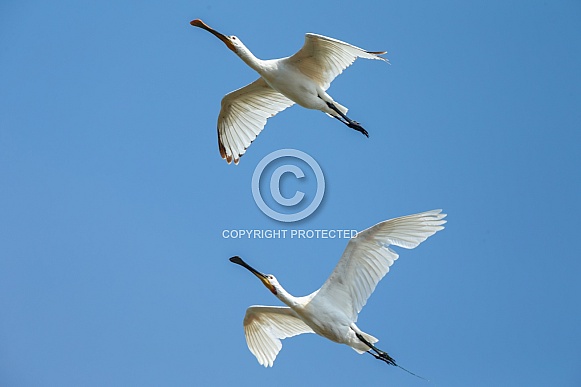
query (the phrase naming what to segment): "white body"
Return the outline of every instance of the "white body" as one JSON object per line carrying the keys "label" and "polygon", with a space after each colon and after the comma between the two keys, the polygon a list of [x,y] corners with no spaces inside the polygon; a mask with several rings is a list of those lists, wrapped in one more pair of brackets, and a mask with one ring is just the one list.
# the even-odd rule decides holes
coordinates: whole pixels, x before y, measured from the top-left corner
{"label": "white body", "polygon": [[340,260],[330,276],[320,289],[305,297],[295,297],[289,294],[272,275],[265,275],[263,280],[267,286],[288,307],[260,306],[252,306],[247,310],[244,320],[245,335],[249,349],[256,357],[259,363],[265,366],[272,366],[275,359],[282,346],[281,339],[304,333],[315,333],[335,342],[348,345],[360,354],[371,349],[355,335],[360,334],[371,344],[377,343],[378,339],[360,330],[355,324],[359,313],[378,283],[385,275],[398,256],[389,246],[393,245],[409,249],[414,248],[430,236],[443,228],[445,215],[439,209],[418,214],[401,217],[382,222],[360,233],[350,240]]}
{"label": "white body", "polygon": [[221,102],[221,109],[218,120],[218,139],[221,156],[229,163],[233,161],[237,163],[248,147],[265,126],[267,119],[296,103],[308,109],[320,110],[331,116],[340,117],[338,113],[328,107],[327,103],[333,103],[344,115],[348,109],[335,102],[326,92],[334,78],[355,61],[358,57],[387,61],[387,59],[378,56],[387,52],[371,52],[335,39],[311,33],[306,34],[304,46],[295,54],[286,58],[267,60],[258,59],[252,53],[236,36],[227,36],[217,32],[198,19],[191,22],[192,25],[205,29],[219,38],[247,64],[260,74],[260,78],[252,83],[226,95]]}

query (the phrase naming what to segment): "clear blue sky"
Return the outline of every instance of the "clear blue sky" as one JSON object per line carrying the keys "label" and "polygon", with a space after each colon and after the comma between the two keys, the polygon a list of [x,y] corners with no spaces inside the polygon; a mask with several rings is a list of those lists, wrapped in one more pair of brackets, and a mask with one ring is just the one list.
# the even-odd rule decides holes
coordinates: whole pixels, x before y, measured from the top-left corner
{"label": "clear blue sky", "polygon": [[[581,5],[578,1],[406,2],[232,2],[88,2],[58,1],[3,1],[0,7],[0,383],[4,386],[78,386],[305,385],[488,386],[577,386],[581,384],[581,250],[579,243],[581,181]],[[380,339],[379,344],[403,366],[431,380],[429,384],[401,371],[312,334],[286,340],[272,370],[261,367],[245,345],[242,323],[245,309],[252,304],[281,305],[253,276],[227,260],[236,253],[264,272],[272,273],[295,295],[309,294],[323,283],[342,253],[346,240],[224,240],[222,229],[323,228],[363,229],[382,220],[440,207],[449,214],[447,227],[413,251],[404,251],[364,308],[357,325]],[[295,106],[274,117],[237,166],[227,165],[218,154],[215,126],[222,96],[256,79],[257,75],[213,36],[188,24],[197,17],[224,33],[237,35],[257,56],[266,59],[291,55],[302,46],[305,32],[318,32],[372,50],[387,50],[391,65],[360,59],[335,80],[328,92],[371,132],[369,139],[320,113]],[[325,173],[327,188],[322,206],[312,216],[296,224],[282,224],[268,218],[253,203],[250,182],[255,167],[266,154],[281,148],[300,149],[315,158]]]}

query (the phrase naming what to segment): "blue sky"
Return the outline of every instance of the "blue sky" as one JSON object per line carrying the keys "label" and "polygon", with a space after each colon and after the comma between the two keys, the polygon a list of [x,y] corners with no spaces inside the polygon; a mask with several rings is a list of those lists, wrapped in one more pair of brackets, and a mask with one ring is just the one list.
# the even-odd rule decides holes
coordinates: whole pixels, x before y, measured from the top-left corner
{"label": "blue sky", "polygon": [[[247,349],[241,325],[246,307],[254,304],[281,305],[253,276],[227,260],[237,253],[261,271],[275,274],[291,294],[305,295],[320,287],[341,255],[347,240],[329,239],[224,240],[223,229],[364,229],[382,220],[436,208],[449,213],[447,227],[413,251],[399,250],[400,257],[360,314],[358,325],[381,340],[378,344],[406,368],[431,380],[432,386],[501,385],[580,385],[581,335],[579,224],[581,119],[581,5],[575,1],[545,2],[359,2],[115,2],[3,1],[0,12],[0,384],[8,386],[244,385],[347,385],[375,383],[398,386],[425,386],[427,382],[312,334],[286,340],[272,370],[262,368]],[[387,50],[391,65],[360,59],[335,80],[328,92],[371,133],[369,139],[320,113],[295,106],[272,118],[237,166],[225,164],[217,150],[216,122],[222,96],[255,80],[257,75],[213,36],[188,24],[197,17],[223,33],[237,35],[260,59],[288,56],[301,48],[306,31],[330,36],[370,50]],[[268,218],[254,204],[250,183],[255,166],[271,151],[294,148],[310,154],[323,169],[327,186],[321,207],[304,221],[286,225]]]}

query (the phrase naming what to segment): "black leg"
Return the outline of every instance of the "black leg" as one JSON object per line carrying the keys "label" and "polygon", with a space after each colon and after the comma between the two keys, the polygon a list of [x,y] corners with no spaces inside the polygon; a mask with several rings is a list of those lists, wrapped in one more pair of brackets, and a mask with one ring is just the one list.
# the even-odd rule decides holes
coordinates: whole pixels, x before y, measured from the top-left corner
{"label": "black leg", "polygon": [[366,351],[375,357],[376,359],[381,360],[389,364],[394,366],[398,366],[393,358],[389,356],[386,352],[380,350],[363,338],[363,336],[358,333],[355,333],[359,340],[360,340],[371,349],[377,353],[370,352],[372,351]]}
{"label": "black leg", "polygon": [[367,131],[357,122],[350,119],[337,108],[333,103],[327,102],[328,107],[330,108],[339,114],[343,119],[342,121],[338,116],[334,116],[349,127],[364,134],[366,137],[370,137]]}
{"label": "black leg", "polygon": [[[410,371],[397,364],[393,358],[389,356],[386,352],[380,350],[363,338],[363,336],[358,333],[355,333],[359,340],[360,340],[372,350],[366,351],[377,359],[385,362],[386,363],[397,367],[414,376],[427,381],[428,380]],[[376,353],[371,352],[373,349]]]}

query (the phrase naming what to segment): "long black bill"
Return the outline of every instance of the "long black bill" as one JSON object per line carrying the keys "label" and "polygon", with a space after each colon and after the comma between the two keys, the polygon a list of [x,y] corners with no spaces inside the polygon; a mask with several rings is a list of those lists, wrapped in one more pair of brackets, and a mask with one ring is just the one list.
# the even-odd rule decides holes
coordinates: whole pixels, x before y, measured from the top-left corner
{"label": "long black bill", "polygon": [[266,275],[258,271],[249,265],[238,256],[234,256],[229,259],[231,262],[240,265],[244,267],[260,278],[266,278]]}
{"label": "long black bill", "polygon": [[234,256],[229,259],[230,261],[234,263],[242,266],[249,270],[252,273],[258,278],[259,278],[264,285],[275,295],[277,295],[277,291],[275,287],[273,286],[268,278],[268,276],[258,271],[249,265],[245,262],[238,256]]}

